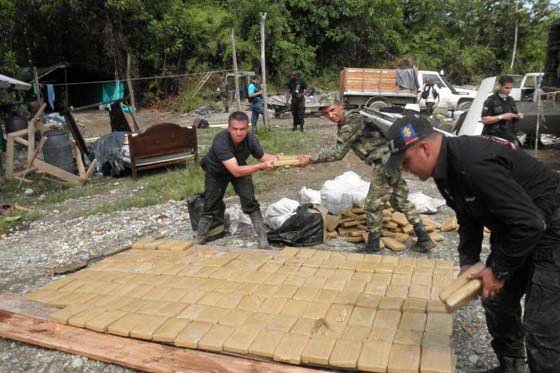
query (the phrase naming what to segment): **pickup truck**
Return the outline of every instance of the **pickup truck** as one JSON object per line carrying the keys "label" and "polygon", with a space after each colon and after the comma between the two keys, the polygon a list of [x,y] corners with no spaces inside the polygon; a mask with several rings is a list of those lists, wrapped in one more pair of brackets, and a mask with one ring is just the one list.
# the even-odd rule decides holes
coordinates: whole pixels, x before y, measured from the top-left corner
{"label": "pickup truck", "polygon": [[[419,90],[408,89],[399,87],[396,82],[397,69],[351,68],[345,68],[340,72],[339,87],[340,93],[343,99],[348,105],[358,107],[368,107],[376,110],[390,106],[403,106],[410,103],[420,103],[421,107],[425,104],[424,100],[420,100]],[[439,94],[439,102],[436,107],[446,110],[468,110],[476,95],[476,91],[455,88],[441,75],[437,72],[420,70],[416,76],[421,88],[428,78],[431,78],[434,85]]]}

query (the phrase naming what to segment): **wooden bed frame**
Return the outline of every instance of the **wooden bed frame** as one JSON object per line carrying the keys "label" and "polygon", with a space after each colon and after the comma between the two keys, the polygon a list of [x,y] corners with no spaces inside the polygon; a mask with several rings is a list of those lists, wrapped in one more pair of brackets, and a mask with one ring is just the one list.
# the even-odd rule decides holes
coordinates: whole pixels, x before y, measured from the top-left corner
{"label": "wooden bed frame", "polygon": [[139,171],[161,167],[184,162],[192,158],[198,164],[198,152],[196,127],[189,128],[183,127],[173,123],[160,123],[152,126],[140,134],[134,133],[128,133],[128,142],[130,150],[132,177],[136,178]]}

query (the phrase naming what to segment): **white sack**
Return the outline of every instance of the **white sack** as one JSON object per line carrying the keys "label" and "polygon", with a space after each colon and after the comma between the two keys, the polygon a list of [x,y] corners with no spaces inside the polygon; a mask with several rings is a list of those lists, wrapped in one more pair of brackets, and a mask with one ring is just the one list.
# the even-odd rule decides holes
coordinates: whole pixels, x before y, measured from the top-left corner
{"label": "white sack", "polygon": [[332,180],[329,180],[324,183],[321,189],[321,206],[326,208],[331,213],[337,215],[341,213],[345,210],[349,209],[355,206],[363,206],[366,197],[369,189],[369,183],[365,181],[358,175],[352,171],[348,171]]}
{"label": "white sack", "polygon": [[421,192],[417,192],[408,195],[408,200],[414,204],[417,212],[425,214],[434,214],[438,212],[439,207],[445,205],[445,200],[430,197]]}
{"label": "white sack", "polygon": [[267,225],[274,230],[282,226],[285,221],[293,215],[295,215],[297,207],[300,205],[298,201],[286,198],[283,198],[278,201],[270,205],[266,210],[264,220]]}
{"label": "white sack", "polygon": [[238,230],[241,225],[245,225],[252,226],[252,224],[249,216],[242,211],[240,205],[234,205],[226,208],[224,215],[225,221],[229,227],[229,232],[234,235]]}
{"label": "white sack", "polygon": [[299,196],[301,204],[311,203],[316,205],[320,205],[321,203],[321,192],[319,191],[304,187],[299,191]]}

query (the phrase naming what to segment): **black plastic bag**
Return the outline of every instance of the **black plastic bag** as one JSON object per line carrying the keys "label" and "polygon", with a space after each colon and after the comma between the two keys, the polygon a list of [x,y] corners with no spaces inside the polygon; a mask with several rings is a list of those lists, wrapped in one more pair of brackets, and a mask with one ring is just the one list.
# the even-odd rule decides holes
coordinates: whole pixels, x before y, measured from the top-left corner
{"label": "black plastic bag", "polygon": [[278,229],[268,232],[268,240],[272,243],[282,243],[297,247],[310,246],[321,244],[324,239],[324,232],[323,219],[321,213],[311,210],[314,204],[302,204],[296,210],[296,214],[292,216]]}
{"label": "black plastic bag", "polygon": [[[187,203],[189,215],[193,232],[196,232],[198,229],[198,223],[203,212],[204,208],[204,193],[198,193],[193,195],[187,199]],[[225,210],[218,212],[218,216],[215,216],[211,225],[210,231],[208,233],[208,241],[209,241],[223,237],[225,234],[224,220],[224,216]]]}

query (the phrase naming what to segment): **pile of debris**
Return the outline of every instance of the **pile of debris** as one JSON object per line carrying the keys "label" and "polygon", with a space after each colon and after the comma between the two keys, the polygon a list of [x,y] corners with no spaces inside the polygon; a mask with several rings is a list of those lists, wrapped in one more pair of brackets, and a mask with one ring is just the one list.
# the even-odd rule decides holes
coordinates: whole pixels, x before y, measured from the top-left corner
{"label": "pile of debris", "polygon": [[[367,241],[368,232],[367,225],[367,215],[363,208],[353,208],[344,211],[339,215],[328,215],[325,222],[328,238],[334,238],[341,236],[345,236],[347,242],[358,243]],[[406,249],[406,243],[409,239],[414,242],[416,238],[413,233],[413,227],[402,212],[395,211],[388,203],[383,212],[383,227],[381,231],[381,249],[388,248],[395,252],[399,252]],[[447,231],[458,230],[459,226],[455,217],[447,219],[441,224],[424,215],[420,215],[425,229],[435,243],[445,239],[438,231],[447,232]]]}

